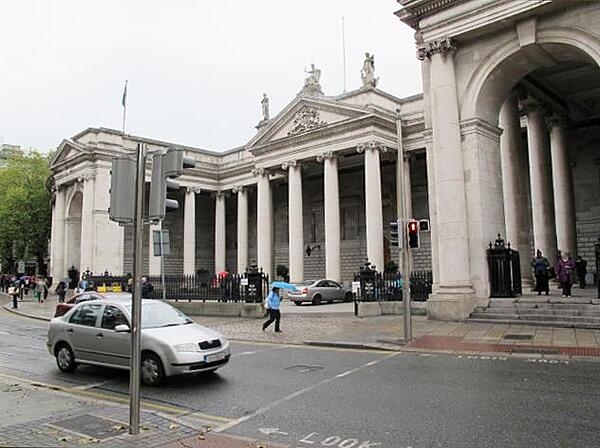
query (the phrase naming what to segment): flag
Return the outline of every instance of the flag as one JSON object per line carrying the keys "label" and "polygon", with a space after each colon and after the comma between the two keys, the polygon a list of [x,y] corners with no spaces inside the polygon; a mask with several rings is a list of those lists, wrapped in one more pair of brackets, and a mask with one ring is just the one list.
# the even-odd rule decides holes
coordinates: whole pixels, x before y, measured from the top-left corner
{"label": "flag", "polygon": [[127,81],[126,79],[124,89],[122,97],[122,106],[125,107],[126,107],[127,88]]}

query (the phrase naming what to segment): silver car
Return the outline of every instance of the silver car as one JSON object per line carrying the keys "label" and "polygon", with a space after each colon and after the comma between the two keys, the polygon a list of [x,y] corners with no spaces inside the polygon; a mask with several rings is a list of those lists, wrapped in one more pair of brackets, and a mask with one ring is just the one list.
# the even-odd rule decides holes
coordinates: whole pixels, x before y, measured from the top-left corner
{"label": "silver car", "polygon": [[[142,300],[141,341],[141,380],[146,385],[155,386],[168,376],[214,371],[226,364],[230,357],[229,344],[225,337],[215,331],[197,324],[179,310],[164,302],[155,300]],[[62,316],[54,318],[49,323],[47,346],[50,354],[56,357],[58,368],[65,372],[71,372],[80,364],[89,364],[129,370],[131,338],[130,326],[131,312],[131,296],[123,293],[123,297],[89,301],[78,304]]]}
{"label": "silver car", "polygon": [[353,297],[352,292],[347,290],[344,286],[339,283],[332,280],[324,279],[320,280],[309,280],[295,285],[297,290],[288,292],[288,298],[298,306],[305,302],[310,302],[314,305],[318,305],[324,302],[344,301],[347,302],[351,301]]}

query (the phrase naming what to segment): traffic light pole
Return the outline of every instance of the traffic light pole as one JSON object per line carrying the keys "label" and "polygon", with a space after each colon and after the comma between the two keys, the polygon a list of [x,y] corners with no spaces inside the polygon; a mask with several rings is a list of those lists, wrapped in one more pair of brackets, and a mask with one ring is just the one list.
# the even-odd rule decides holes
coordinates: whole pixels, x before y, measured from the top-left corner
{"label": "traffic light pole", "polygon": [[141,283],[142,267],[143,225],[143,207],[146,159],[146,149],[145,144],[139,143],[137,147],[137,168],[136,179],[135,212],[133,225],[134,243],[134,267],[133,271],[134,285],[132,304],[130,374],[129,390],[130,400],[130,410],[129,433],[133,435],[139,434],[140,428],[140,379],[141,357],[141,299],[142,287]]}
{"label": "traffic light pole", "polygon": [[411,258],[406,227],[407,219],[406,213],[407,207],[405,192],[405,178],[404,155],[402,139],[402,125],[400,115],[400,109],[396,109],[396,116],[397,140],[397,148],[398,152],[397,157],[397,190],[399,198],[397,199],[398,217],[398,238],[402,240],[399,246],[399,254],[400,268],[402,279],[403,314],[404,334],[403,342],[406,344],[412,341],[412,324],[411,307],[410,284],[410,274]]}

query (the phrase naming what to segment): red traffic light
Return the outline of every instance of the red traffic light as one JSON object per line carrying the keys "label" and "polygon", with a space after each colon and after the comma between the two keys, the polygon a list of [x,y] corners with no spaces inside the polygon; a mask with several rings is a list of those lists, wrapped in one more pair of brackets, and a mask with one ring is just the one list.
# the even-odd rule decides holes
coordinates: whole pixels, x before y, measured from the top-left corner
{"label": "red traffic light", "polygon": [[408,220],[406,228],[407,233],[408,247],[412,249],[419,248],[420,244],[419,237],[419,225],[418,221],[414,220]]}

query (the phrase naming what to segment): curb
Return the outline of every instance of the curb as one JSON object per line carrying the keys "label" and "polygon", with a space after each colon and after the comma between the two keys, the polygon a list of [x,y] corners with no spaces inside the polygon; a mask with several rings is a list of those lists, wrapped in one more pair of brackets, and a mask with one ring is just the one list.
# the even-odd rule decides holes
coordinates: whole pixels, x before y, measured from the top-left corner
{"label": "curb", "polygon": [[19,308],[15,309],[11,307],[10,304],[6,304],[3,306],[4,310],[5,310],[14,314],[33,319],[43,321],[50,322],[51,318],[44,317],[31,314],[22,312],[17,309]]}
{"label": "curb", "polygon": [[337,341],[318,341],[308,340],[303,342],[304,345],[314,346],[321,347],[340,348],[351,349],[368,350],[381,351],[399,351],[401,350],[381,346],[374,344],[367,344],[351,342]]}

